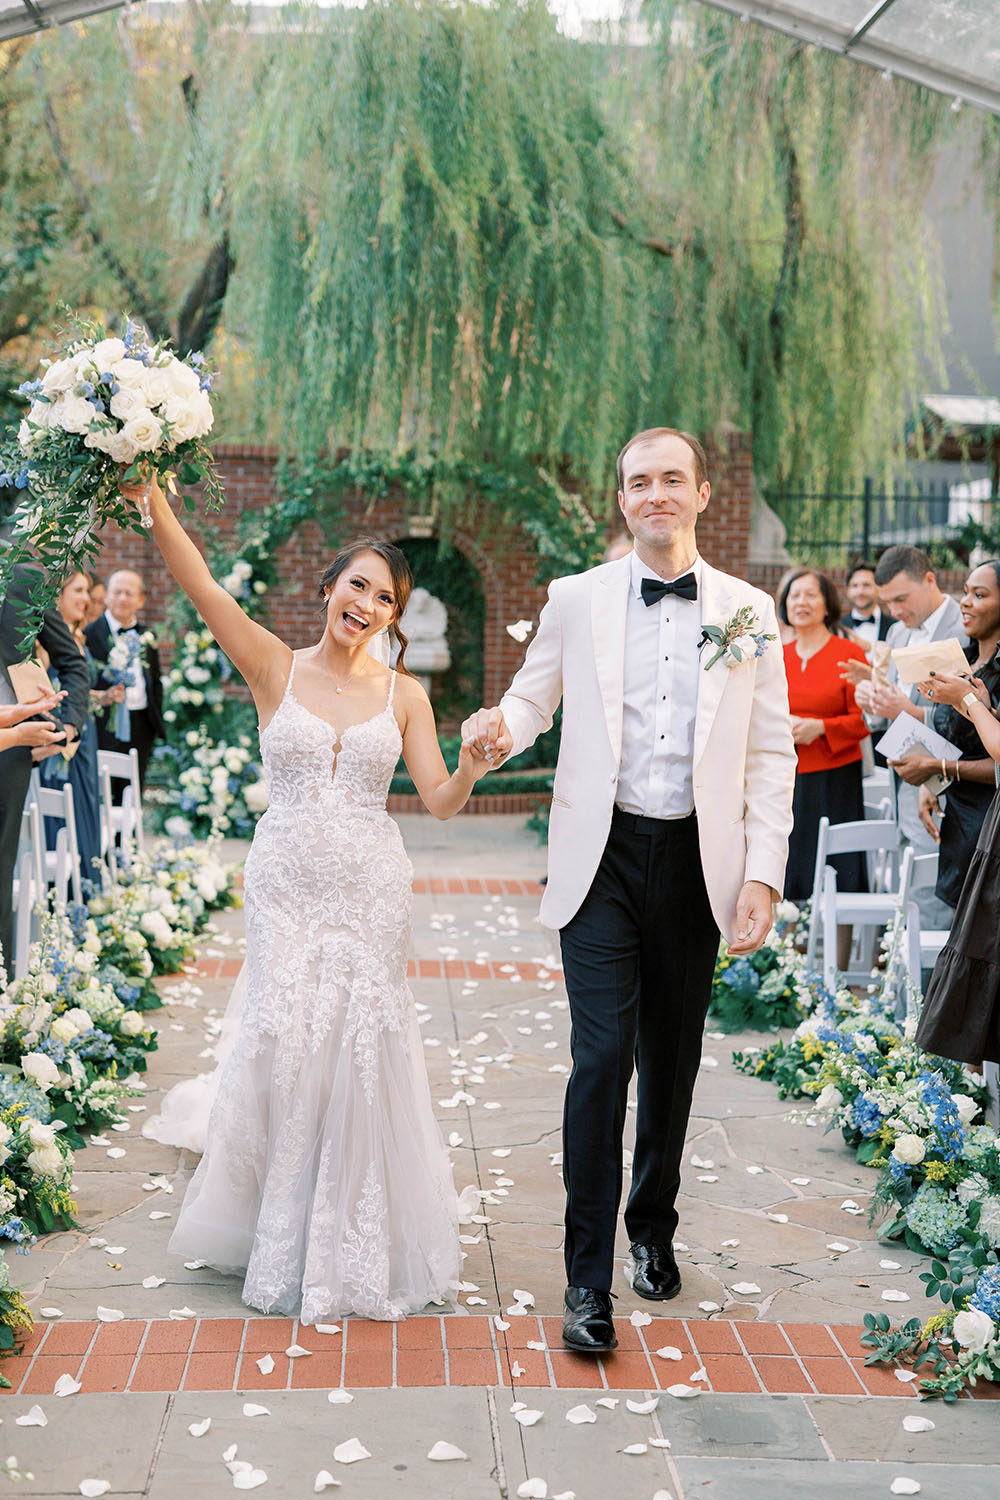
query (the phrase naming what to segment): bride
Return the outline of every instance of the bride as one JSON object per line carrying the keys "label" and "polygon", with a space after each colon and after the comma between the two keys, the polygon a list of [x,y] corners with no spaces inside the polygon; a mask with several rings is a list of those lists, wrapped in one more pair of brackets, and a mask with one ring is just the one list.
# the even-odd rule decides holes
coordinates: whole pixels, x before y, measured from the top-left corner
{"label": "bride", "polygon": [[[295,652],[251,618],[215,580],[154,479],[149,489],[154,537],[172,574],[249,685],[259,714],[261,750],[270,803],[257,828],[245,868],[246,950],[241,1013],[228,1055],[216,1072],[204,1154],[189,1187],[169,1249],[245,1277],[243,1301],[264,1311],[296,1312],[306,1324],[349,1313],[394,1320],[451,1295],[459,1273],[457,1207],[450,1168],[431,1106],[421,1041],[406,980],[412,871],[398,828],[385,811],[387,788],[400,753],[427,808],[442,820],[458,812],[488,765],[463,746],[458,768],[450,777],[441,755],[429,699],[403,665],[406,641],[397,627],[413,583],[404,555],[387,543],[363,538],[341,549],[322,577],[325,627],[317,645]],[[189,1108],[183,1083],[164,1101],[164,1114],[144,1133],[187,1144],[168,1123]],[[395,672],[376,657],[393,632],[401,647]],[[140,487],[123,487],[126,498],[138,498]]]}

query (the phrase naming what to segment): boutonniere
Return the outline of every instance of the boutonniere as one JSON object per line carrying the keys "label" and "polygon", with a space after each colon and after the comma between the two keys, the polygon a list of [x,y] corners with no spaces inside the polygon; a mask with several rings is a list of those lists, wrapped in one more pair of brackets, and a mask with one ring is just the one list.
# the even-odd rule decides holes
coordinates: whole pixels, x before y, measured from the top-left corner
{"label": "boutonniere", "polygon": [[742,607],[725,623],[707,625],[703,627],[700,645],[711,644],[716,649],[706,664],[706,671],[721,659],[732,669],[764,654],[768,644],[776,639],[775,635],[763,632],[751,606],[747,605]]}

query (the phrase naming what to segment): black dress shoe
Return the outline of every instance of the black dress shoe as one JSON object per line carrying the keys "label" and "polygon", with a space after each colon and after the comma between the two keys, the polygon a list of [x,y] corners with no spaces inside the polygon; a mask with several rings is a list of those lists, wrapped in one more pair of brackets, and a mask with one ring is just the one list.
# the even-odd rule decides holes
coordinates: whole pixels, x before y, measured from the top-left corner
{"label": "black dress shoe", "polygon": [[681,1288],[681,1278],[671,1246],[634,1243],[629,1246],[632,1264],[632,1290],[646,1300],[669,1300],[676,1296]]}
{"label": "black dress shoe", "polygon": [[578,1352],[601,1353],[616,1349],[617,1343],[613,1323],[611,1293],[589,1288],[568,1286],[566,1290],[562,1334],[564,1345]]}

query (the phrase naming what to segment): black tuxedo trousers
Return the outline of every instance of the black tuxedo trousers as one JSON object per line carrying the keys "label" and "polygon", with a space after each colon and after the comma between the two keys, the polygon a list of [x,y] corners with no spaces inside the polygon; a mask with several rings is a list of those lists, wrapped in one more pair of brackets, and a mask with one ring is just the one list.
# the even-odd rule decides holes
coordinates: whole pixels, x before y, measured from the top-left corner
{"label": "black tuxedo trousers", "polygon": [[634,817],[616,810],[602,859],[587,897],[560,935],[571,1020],[572,1069],[565,1097],[563,1132],[563,1173],[567,1196],[565,1255],[568,1284],[611,1291],[617,1218],[622,1190],[622,1144],[631,1076],[637,1070],[638,1094],[632,1180],[624,1217],[628,1241],[670,1245],[677,1225],[676,1201],[687,1124],[702,1050],[702,1039],[719,939],[702,875],[696,816],[668,821]]}

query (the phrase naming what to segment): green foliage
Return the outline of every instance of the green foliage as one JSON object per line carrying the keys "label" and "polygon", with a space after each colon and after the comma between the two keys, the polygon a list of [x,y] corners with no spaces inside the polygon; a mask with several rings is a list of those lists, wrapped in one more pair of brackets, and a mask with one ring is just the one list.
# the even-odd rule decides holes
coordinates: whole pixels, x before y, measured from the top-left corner
{"label": "green foliage", "polygon": [[768,945],[746,957],[732,957],[724,944],[720,945],[713,979],[710,1009],[713,1022],[724,1031],[764,1030],[796,1024],[802,1019],[803,1011],[798,998],[798,981],[801,964],[790,945],[782,943],[775,946]]}

